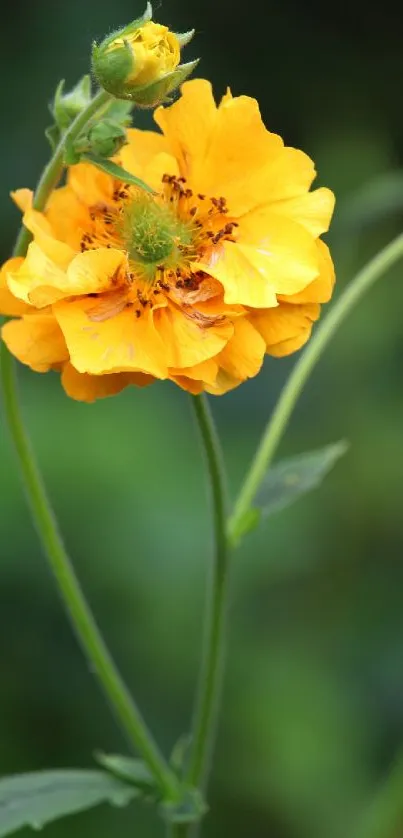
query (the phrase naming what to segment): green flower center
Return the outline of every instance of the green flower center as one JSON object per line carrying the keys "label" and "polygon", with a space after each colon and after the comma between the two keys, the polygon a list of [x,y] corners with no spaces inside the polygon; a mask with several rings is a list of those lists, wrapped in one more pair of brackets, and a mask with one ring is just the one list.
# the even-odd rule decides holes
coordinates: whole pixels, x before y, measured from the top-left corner
{"label": "green flower center", "polygon": [[157,203],[153,198],[145,194],[141,194],[132,201],[125,209],[122,228],[122,237],[130,259],[149,281],[153,280],[157,269],[160,265],[174,270],[182,264],[184,255],[192,249],[192,231],[190,225],[178,218],[169,206]]}

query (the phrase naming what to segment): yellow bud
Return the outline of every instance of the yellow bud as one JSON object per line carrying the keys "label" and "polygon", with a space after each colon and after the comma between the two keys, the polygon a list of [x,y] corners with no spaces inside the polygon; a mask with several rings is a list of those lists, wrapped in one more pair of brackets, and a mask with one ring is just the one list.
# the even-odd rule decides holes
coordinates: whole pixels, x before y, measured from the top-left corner
{"label": "yellow bud", "polygon": [[180,51],[179,42],[175,34],[171,32],[167,27],[157,23],[150,21],[123,39],[118,37],[107,49],[108,53],[129,47],[132,55],[132,67],[124,82],[128,85],[144,86],[153,83],[176,68],[180,60]]}
{"label": "yellow bud", "polygon": [[[151,20],[152,9],[149,3],[142,17],[106,38],[100,45],[94,44],[92,56],[93,70],[101,86],[118,98],[128,99],[143,106],[152,107],[162,101],[181,81],[184,75],[182,67],[186,68],[187,76],[196,64],[179,65],[181,48],[192,38],[193,31],[178,35],[172,32],[165,26]],[[151,95],[146,95],[149,88]],[[162,94],[159,99],[159,88]]]}

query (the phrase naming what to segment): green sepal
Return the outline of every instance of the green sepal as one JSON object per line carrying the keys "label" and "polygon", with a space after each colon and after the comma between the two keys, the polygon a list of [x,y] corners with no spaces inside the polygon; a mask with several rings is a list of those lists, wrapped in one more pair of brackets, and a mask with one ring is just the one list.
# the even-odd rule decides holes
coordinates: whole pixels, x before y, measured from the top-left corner
{"label": "green sepal", "polygon": [[102,116],[103,119],[109,119],[116,123],[122,127],[129,127],[132,122],[131,113],[135,104],[127,100],[113,99],[108,105]]}
{"label": "green sepal", "polygon": [[64,133],[76,117],[80,113],[87,107],[91,100],[91,79],[89,75],[84,75],[78,82],[72,90],[66,93],[64,92],[65,80],[61,80],[56,89],[53,102],[50,109],[56,124],[62,134]]}
{"label": "green sepal", "polygon": [[189,824],[196,823],[201,820],[208,810],[207,806],[200,791],[193,787],[188,786],[182,789],[182,795],[180,801],[163,801],[159,806],[163,819],[169,823],[182,824]]}
{"label": "green sepal", "polygon": [[148,798],[151,798],[155,800],[160,798],[160,792],[153,776],[145,764],[142,760],[114,754],[107,754],[103,752],[96,752],[94,755],[95,760],[107,771],[115,777],[133,786]]}
{"label": "green sepal", "polygon": [[182,48],[189,44],[192,39],[193,38],[195,33],[195,28],[184,33],[174,33],[179,43],[180,47],[181,48]]}
{"label": "green sepal", "polygon": [[144,14],[124,27],[114,31],[101,42],[98,46],[94,43],[94,47],[101,50],[106,48],[118,38],[123,38],[137,29],[141,28],[146,23],[152,19],[152,14],[153,12],[151,3],[147,1],[147,5]]}
{"label": "green sepal", "polygon": [[63,156],[64,162],[66,166],[74,165],[80,162],[82,156],[80,152],[77,148],[74,142],[71,138],[67,136],[64,143],[64,152]]}
{"label": "green sepal", "polygon": [[127,141],[125,128],[110,119],[104,119],[99,122],[95,123],[90,129],[88,133],[88,151],[97,155],[108,158],[114,156],[122,147]]}
{"label": "green sepal", "polygon": [[125,183],[136,186],[150,194],[156,194],[154,190],[143,181],[130,173],[122,167],[112,161],[95,155],[90,153],[85,153],[80,156],[80,160],[88,162],[117,179]]}
{"label": "green sepal", "polygon": [[53,152],[55,151],[59,143],[61,136],[60,131],[56,124],[52,124],[45,129],[45,135],[50,145]]}
{"label": "green sepal", "polygon": [[134,60],[133,51],[125,40],[120,46],[109,51],[104,49],[103,44],[99,47],[94,43],[92,50],[92,63],[93,71],[100,85],[106,90],[114,95],[120,97],[122,88],[128,76],[133,72],[134,66]]}
{"label": "green sepal", "polygon": [[180,65],[173,71],[165,75],[153,83],[135,89],[126,87],[121,95],[131,99],[136,106],[143,108],[153,108],[166,102],[170,94],[180,86],[184,82],[197,66],[200,58],[186,64]]}

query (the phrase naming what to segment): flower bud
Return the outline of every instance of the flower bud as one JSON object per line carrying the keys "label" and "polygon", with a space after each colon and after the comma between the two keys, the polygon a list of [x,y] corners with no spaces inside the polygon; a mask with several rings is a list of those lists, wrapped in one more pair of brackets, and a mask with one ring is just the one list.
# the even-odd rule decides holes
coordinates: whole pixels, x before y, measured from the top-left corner
{"label": "flower bud", "polygon": [[166,27],[151,20],[152,9],[149,3],[144,15],[127,26],[106,38],[100,45],[93,44],[92,63],[94,73],[101,86],[117,98],[130,100],[142,107],[154,107],[164,101],[167,95],[171,92],[192,72],[197,62],[179,66],[181,47],[187,44],[193,35],[193,30],[182,34],[175,34]]}
{"label": "flower bud", "polygon": [[57,127],[63,133],[69,126],[79,113],[87,107],[91,99],[91,80],[89,75],[85,75],[79,81],[73,89],[68,92],[63,91],[65,83],[63,79],[57,87],[53,102],[50,109],[55,121]]}
{"label": "flower bud", "polygon": [[111,120],[104,119],[91,127],[88,136],[90,151],[101,157],[108,158],[114,156],[127,141],[125,129],[117,123]]}

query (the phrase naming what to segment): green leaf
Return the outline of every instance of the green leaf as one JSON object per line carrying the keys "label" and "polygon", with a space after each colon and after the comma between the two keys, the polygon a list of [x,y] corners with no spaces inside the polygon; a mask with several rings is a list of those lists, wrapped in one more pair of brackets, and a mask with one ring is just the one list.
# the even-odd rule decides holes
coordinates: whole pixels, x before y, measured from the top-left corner
{"label": "green leaf", "polygon": [[170,759],[170,763],[176,774],[181,777],[185,774],[191,745],[192,743],[192,736],[189,734],[183,734],[175,744],[172,751]]}
{"label": "green leaf", "polygon": [[116,777],[134,786],[147,794],[152,794],[154,798],[159,796],[159,791],[153,776],[143,761],[139,759],[135,759],[120,755],[110,754],[106,754],[102,752],[98,752],[94,755],[97,762],[110,773]]}
{"label": "green leaf", "polygon": [[105,159],[93,154],[88,153],[81,155],[81,160],[83,160],[93,164],[98,168],[121,181],[138,187],[151,194],[155,194],[155,191],[143,181],[130,173],[120,166],[108,159]]}
{"label": "green leaf", "polygon": [[0,838],[26,826],[39,829],[56,819],[82,811],[104,802],[117,806],[127,805],[136,795],[136,789],[103,771],[67,769],[45,771],[0,778]]}
{"label": "green leaf", "polygon": [[255,498],[255,504],[261,512],[262,516],[268,516],[290,505],[302,495],[317,487],[342,455],[346,452],[348,445],[344,440],[316,451],[305,453],[290,459],[279,462],[272,467],[262,484]]}

